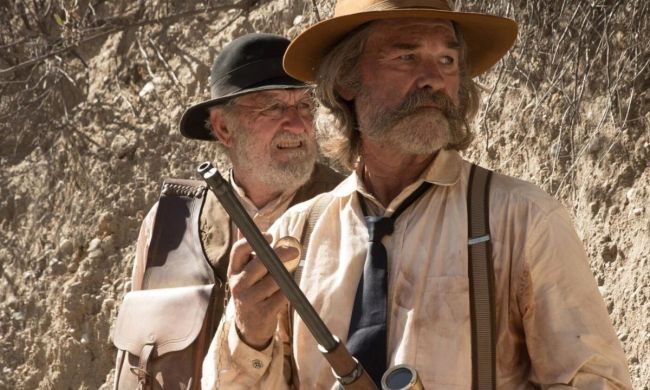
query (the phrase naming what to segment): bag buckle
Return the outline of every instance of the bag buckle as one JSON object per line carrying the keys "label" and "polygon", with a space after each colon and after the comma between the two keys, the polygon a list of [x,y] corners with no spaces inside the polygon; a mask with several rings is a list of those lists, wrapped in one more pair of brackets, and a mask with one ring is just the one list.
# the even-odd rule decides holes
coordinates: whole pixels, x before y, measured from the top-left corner
{"label": "bag buckle", "polygon": [[144,345],[141,352],[138,366],[131,366],[130,369],[131,373],[132,373],[138,377],[138,390],[145,390],[150,387],[150,383],[149,379],[150,375],[147,370],[148,366],[148,362],[153,352],[155,345],[154,343],[149,343]]}

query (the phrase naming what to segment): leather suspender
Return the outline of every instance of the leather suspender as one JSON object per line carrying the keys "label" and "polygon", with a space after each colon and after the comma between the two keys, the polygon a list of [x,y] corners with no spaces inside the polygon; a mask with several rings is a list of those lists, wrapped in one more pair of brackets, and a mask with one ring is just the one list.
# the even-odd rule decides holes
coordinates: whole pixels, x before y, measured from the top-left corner
{"label": "leather suspender", "polygon": [[492,172],[473,164],[470,173],[467,201],[468,219],[468,263],[472,344],[472,390],[491,390],[496,389],[496,346],[494,292],[494,272],[490,240],[489,223],[489,191]]}

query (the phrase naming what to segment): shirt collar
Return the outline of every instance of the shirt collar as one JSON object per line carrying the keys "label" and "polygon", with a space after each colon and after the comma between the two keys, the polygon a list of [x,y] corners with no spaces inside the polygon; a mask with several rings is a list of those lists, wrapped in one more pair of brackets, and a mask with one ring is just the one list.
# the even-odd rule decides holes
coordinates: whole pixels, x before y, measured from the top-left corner
{"label": "shirt collar", "polygon": [[244,207],[248,214],[252,216],[260,214],[261,215],[271,215],[282,207],[286,208],[296,191],[290,191],[282,193],[280,196],[273,200],[272,200],[260,209],[247,197],[245,190],[236,183],[232,169],[230,169],[229,176],[229,181],[236,195]]}
{"label": "shirt collar", "polygon": [[[462,165],[462,158],[456,150],[440,150],[430,164],[416,181],[406,188],[416,188],[424,181],[441,186],[450,186],[455,184],[460,180]],[[361,173],[364,165],[360,165],[360,167],[356,170],[337,187],[333,192],[334,195],[340,197],[347,196],[357,191],[367,196],[370,196],[361,178]]]}

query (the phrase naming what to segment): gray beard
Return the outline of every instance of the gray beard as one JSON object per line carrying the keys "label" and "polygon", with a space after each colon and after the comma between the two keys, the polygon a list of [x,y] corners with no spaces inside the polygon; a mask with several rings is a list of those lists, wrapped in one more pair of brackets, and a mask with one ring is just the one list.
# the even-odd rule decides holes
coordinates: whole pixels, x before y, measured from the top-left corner
{"label": "gray beard", "polygon": [[250,143],[250,136],[246,133],[244,129],[237,129],[234,144],[236,155],[232,156],[233,163],[236,163],[241,171],[254,175],[260,182],[269,187],[284,192],[297,189],[308,181],[313,171],[316,158],[315,145],[310,145],[306,136],[284,135],[288,133],[281,133],[272,140],[273,146],[284,138],[294,138],[299,137],[303,144],[307,145],[308,148],[293,152],[293,155],[289,161],[282,163],[275,160],[270,156],[266,155],[262,156],[254,155],[250,151],[248,147]]}
{"label": "gray beard", "polygon": [[449,143],[450,137],[450,132],[449,123],[444,115],[437,111],[430,113],[425,113],[413,114],[391,125],[387,124],[380,124],[368,133],[368,138],[379,144],[392,146],[407,154],[427,155],[446,147]]}

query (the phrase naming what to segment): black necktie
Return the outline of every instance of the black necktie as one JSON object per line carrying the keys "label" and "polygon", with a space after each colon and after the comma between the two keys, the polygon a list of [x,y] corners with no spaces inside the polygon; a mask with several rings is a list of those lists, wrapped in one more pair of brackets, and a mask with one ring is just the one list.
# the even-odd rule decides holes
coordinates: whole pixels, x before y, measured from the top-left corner
{"label": "black necktie", "polygon": [[[351,354],[356,357],[379,388],[381,378],[386,369],[387,341],[387,287],[388,283],[387,272],[387,252],[381,241],[386,235],[392,234],[395,221],[401,213],[423,194],[432,184],[425,182],[402,202],[391,217],[364,216],[369,234],[369,247],[364,266],[364,270],[357,289],[349,328],[347,346]],[[367,215],[365,203],[362,196],[358,195],[364,215]]]}

